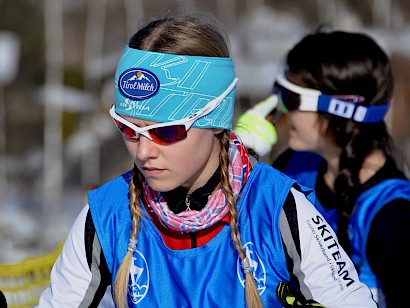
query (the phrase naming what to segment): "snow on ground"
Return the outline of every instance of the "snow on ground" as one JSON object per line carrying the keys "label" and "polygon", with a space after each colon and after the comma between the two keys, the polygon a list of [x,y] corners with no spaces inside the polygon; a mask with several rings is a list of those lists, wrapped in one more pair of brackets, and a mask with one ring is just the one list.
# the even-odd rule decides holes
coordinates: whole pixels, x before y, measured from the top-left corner
{"label": "snow on ground", "polygon": [[75,190],[65,192],[64,197],[63,208],[60,214],[54,217],[48,217],[46,221],[39,216],[38,210],[27,209],[21,201],[21,196],[14,195],[9,197],[6,204],[0,207],[0,237],[1,241],[0,258],[0,263],[16,263],[27,258],[38,256],[54,250],[65,238],[78,213],[85,204],[84,191]]}

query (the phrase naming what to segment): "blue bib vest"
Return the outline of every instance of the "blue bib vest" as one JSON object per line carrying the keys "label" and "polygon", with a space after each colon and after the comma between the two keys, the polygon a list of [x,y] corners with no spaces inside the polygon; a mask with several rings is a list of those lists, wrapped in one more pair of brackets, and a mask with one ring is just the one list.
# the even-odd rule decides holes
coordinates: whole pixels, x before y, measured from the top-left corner
{"label": "blue bib vest", "polygon": [[[410,182],[403,179],[387,179],[361,193],[357,199],[354,213],[350,219],[349,228],[349,234],[353,251],[351,257],[358,271],[360,280],[368,286],[378,297],[379,304],[382,304],[383,295],[381,291],[381,284],[371,269],[366,256],[366,245],[371,223],[377,212],[386,204],[397,199],[403,199],[410,200]],[[288,165],[284,171],[284,173],[295,179],[300,183],[314,190],[317,179],[319,166],[324,159],[314,153],[304,152],[295,152],[291,158]],[[316,207],[321,213],[336,232],[337,226],[338,216],[335,209],[326,210],[317,199],[314,202]]]}
{"label": "blue bib vest", "polygon": [[[145,215],[142,219],[138,235],[137,249],[133,255],[128,286],[128,301],[130,307],[199,307],[203,308],[220,307],[245,307],[245,299],[244,276],[240,259],[232,241],[230,226],[226,225],[211,241],[201,247],[182,250],[172,250],[165,245],[161,235],[144,210]],[[258,163],[251,173],[237,205],[238,213],[238,225],[243,246],[249,260],[262,301],[266,307],[282,307],[275,294],[278,283],[290,279],[286,264],[286,260],[279,228],[279,219],[284,201],[295,181],[266,164]],[[89,192],[89,204],[96,231],[113,280],[125,255],[131,228],[128,185],[130,180],[130,171],[95,190]]]}

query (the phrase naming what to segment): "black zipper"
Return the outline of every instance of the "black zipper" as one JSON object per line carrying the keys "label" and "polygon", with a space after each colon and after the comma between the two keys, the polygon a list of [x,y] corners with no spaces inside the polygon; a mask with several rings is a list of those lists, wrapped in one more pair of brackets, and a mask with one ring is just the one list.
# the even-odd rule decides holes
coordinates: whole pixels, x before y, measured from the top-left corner
{"label": "black zipper", "polygon": [[191,248],[196,248],[197,246],[197,236],[196,232],[190,232],[191,242]]}

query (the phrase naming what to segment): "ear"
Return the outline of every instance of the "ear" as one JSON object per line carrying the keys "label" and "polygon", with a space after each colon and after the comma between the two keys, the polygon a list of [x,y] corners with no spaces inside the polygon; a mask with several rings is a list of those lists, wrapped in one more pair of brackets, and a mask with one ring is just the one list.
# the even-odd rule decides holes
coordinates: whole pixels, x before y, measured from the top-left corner
{"label": "ear", "polygon": [[225,130],[221,129],[212,128],[213,134],[217,135],[218,134],[219,134]]}
{"label": "ear", "polygon": [[326,135],[329,125],[329,119],[327,118],[322,118],[318,116],[318,121],[319,119],[318,125],[319,123],[319,127],[320,135],[321,133],[324,137]]}

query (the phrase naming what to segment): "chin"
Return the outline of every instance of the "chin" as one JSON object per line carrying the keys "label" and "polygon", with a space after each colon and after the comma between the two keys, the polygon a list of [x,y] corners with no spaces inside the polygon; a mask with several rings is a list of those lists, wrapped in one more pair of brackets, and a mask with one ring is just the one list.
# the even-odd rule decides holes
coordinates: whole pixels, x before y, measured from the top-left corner
{"label": "chin", "polygon": [[288,146],[293,149],[296,150],[301,150],[300,145],[301,144],[292,138],[291,137],[288,141]]}
{"label": "chin", "polygon": [[311,151],[311,149],[304,144],[296,140],[289,139],[288,146],[292,149],[296,151]]}
{"label": "chin", "polygon": [[156,181],[154,180],[146,179],[149,185],[154,191],[161,192],[167,192],[172,190],[176,188],[177,186],[170,184],[164,183],[164,181]]}

